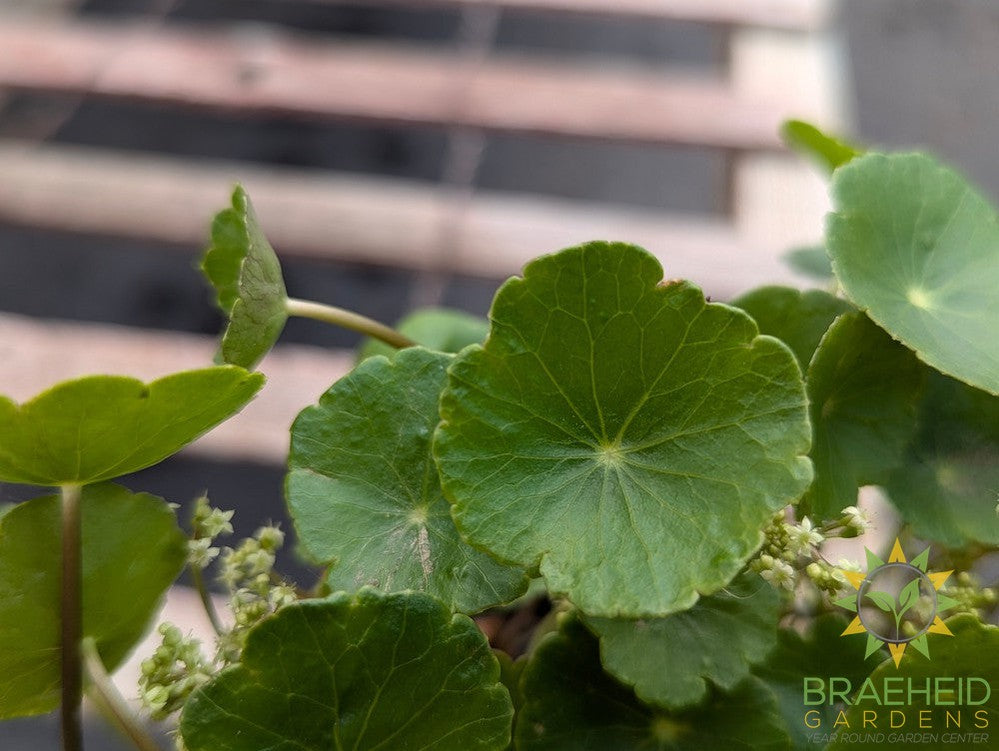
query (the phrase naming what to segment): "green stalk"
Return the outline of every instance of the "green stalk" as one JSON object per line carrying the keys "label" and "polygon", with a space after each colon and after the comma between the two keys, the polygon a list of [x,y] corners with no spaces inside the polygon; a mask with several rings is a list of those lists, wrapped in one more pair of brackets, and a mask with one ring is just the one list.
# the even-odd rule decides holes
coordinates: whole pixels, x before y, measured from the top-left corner
{"label": "green stalk", "polygon": [[396,348],[414,347],[416,343],[388,326],[356,313],[337,307],[288,297],[286,304],[287,315],[309,318],[349,329],[377,339]]}
{"label": "green stalk", "polygon": [[139,751],[161,751],[160,747],[134,715],[110,678],[101,659],[93,639],[87,638],[82,643],[83,662],[91,683],[91,698],[131,741]]}
{"label": "green stalk", "polygon": [[60,621],[61,625],[60,645],[61,655],[61,715],[63,751],[82,751],[82,728],[80,716],[80,706],[82,685],[80,643],[82,632],[81,516],[81,486],[74,484],[61,485],[62,505],[61,545],[62,551],[61,607]]}
{"label": "green stalk", "polygon": [[196,565],[190,565],[190,569],[193,582],[197,591],[204,610],[216,635],[221,636],[225,630],[214,604],[214,602],[204,580],[203,571]]}

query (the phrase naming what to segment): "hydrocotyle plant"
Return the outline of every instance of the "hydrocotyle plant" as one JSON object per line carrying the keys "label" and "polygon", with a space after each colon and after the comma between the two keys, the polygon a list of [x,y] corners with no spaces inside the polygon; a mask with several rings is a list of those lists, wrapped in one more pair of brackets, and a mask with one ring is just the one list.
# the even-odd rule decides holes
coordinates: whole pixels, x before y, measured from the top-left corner
{"label": "hydrocotyle plant", "polygon": [[[763,287],[727,304],[709,301],[691,281],[668,281],[658,258],[631,244],[596,241],[537,258],[497,290],[487,321],[452,311],[418,311],[394,329],[349,311],[287,296],[280,265],[241,188],[215,220],[202,267],[228,320],[215,365],[146,383],[113,375],[62,382],[23,404],[0,398],[0,480],[55,488],[0,515],[0,719],[62,710],[64,751],[80,751],[80,694],[85,691],[142,751],[160,747],[107,678],[151,625],[163,593],[187,564],[218,639],[202,645],[170,624],[160,624],[161,645],[143,663],[139,693],[152,719],[167,722],[178,747],[192,751],[559,750],[847,748],[842,731],[868,729],[867,688],[808,703],[809,679],[834,676],[856,688],[887,679],[992,681],[999,676],[999,631],[986,560],[999,546],[999,231],[993,207],[960,176],[924,154],[865,153],[803,123],[789,123],[784,135],[830,171],[833,205],[822,247],[796,250],[789,261],[826,281],[826,289]],[[285,532],[270,524],[231,548],[222,545],[233,515],[199,498],[185,534],[167,501],[113,484],[116,478],[159,462],[246,405],[264,381],[255,371],[292,315],[310,316],[369,335],[354,368],[301,411],[291,430],[285,492],[299,553],[317,565],[318,584],[287,581],[277,569]],[[871,525],[857,491],[879,485],[901,517],[900,538],[924,564],[964,571],[927,596],[916,579],[895,591],[869,587],[854,596],[859,563],[826,560],[826,541],[865,534]],[[896,660],[844,637],[843,601],[889,613],[897,640],[924,638],[913,613],[931,623],[929,661],[921,648]],[[982,732],[999,719],[999,691],[966,695],[958,729],[928,697],[893,707],[912,730],[925,729],[922,711],[955,732]],[[228,613],[217,612],[207,584],[213,576],[229,599]],[[886,731],[865,742],[871,750],[898,746]],[[944,600],[954,615],[942,621],[933,609]]]}

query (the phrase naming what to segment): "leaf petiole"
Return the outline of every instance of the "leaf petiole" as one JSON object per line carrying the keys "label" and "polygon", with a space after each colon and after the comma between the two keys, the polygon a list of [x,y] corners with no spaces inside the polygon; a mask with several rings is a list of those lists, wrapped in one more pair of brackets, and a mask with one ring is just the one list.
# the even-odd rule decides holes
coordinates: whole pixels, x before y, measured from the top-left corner
{"label": "leaf petiole", "polygon": [[132,742],[139,751],[160,751],[160,747],[153,739],[131,711],[109,676],[92,638],[87,638],[81,643],[82,660],[91,683],[91,698]]}
{"label": "leaf petiole", "polygon": [[286,311],[288,315],[309,318],[349,329],[370,336],[398,349],[414,346],[416,343],[388,326],[356,313],[342,308],[289,297],[286,301]]}
{"label": "leaf petiole", "polygon": [[82,680],[81,670],[80,643],[82,632],[81,527],[81,485],[64,483],[61,487],[61,555],[62,561],[61,580],[60,641],[61,663],[61,718],[63,751],[82,751],[82,729],[80,717],[80,707]]}

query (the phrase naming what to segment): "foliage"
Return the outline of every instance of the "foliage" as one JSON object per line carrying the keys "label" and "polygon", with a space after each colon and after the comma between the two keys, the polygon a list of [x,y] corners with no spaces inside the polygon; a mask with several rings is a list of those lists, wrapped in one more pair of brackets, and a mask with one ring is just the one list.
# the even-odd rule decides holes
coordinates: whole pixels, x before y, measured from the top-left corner
{"label": "foliage", "polygon": [[[120,707],[102,676],[136,645],[185,558],[218,634],[215,645],[202,645],[170,624],[160,624],[161,642],[143,663],[140,696],[152,718],[179,718],[178,743],[189,751],[466,749],[728,749],[845,748],[843,739],[816,740],[803,720],[802,681],[835,674],[855,687],[814,710],[819,726],[866,719],[856,688],[868,677],[998,676],[994,590],[962,572],[948,588],[929,562],[967,571],[999,546],[999,239],[994,210],[960,176],[924,155],[864,153],[804,123],[790,123],[784,136],[830,171],[834,209],[823,244],[795,253],[792,262],[823,279],[827,290],[760,287],[727,304],[711,302],[689,281],[668,281],[657,258],[632,244],[593,242],[536,259],[498,289],[487,322],[447,310],[418,311],[395,331],[348,311],[287,297],[279,264],[241,188],[217,217],[203,267],[227,320],[218,366],[180,373],[149,383],[99,375],[58,384],[21,405],[0,397],[0,480],[53,487],[61,492],[0,510],[0,719],[73,707],[77,646],[84,639],[89,691],[105,706]],[[310,315],[370,334],[352,371],[319,395],[306,395],[291,434],[285,492],[300,550],[324,570],[309,591],[279,574],[284,531],[271,524],[226,548],[232,515],[199,498],[185,541],[170,503],[107,483],[170,455],[247,404],[264,380],[250,371],[277,341],[288,315]],[[934,543],[919,559],[943,602],[962,611],[945,623],[931,620],[932,662],[914,648],[896,665],[870,633],[867,646],[839,635],[857,628],[837,615],[841,605],[887,613],[899,639],[933,607],[917,580],[892,592],[890,576],[858,598],[859,564],[827,561],[827,539],[864,535],[870,526],[857,489],[880,484],[901,515],[900,538]],[[229,593],[229,618],[214,612],[204,581],[214,579]],[[112,713],[142,749],[145,730],[126,710]]]}

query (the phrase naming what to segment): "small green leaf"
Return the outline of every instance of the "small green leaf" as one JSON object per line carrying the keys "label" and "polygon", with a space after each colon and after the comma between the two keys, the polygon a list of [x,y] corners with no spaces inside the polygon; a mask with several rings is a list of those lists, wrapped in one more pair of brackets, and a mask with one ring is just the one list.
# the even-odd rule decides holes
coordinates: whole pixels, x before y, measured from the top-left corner
{"label": "small green leaf", "polygon": [[438,420],[438,400],[452,356],[417,347],[401,350],[392,361],[380,356],[365,361],[322,396],[318,405],[303,410],[293,425],[286,490],[289,507],[302,545],[316,560],[334,562],[327,579],[333,590],[352,590],[366,583],[386,591],[415,589],[429,592],[455,610],[471,613],[515,598],[527,588],[524,570],[505,566],[461,540],[440,489],[438,473],[431,454],[431,437]]}
{"label": "small green leaf", "polygon": [[229,320],[222,339],[220,355],[224,362],[252,369],[271,348],[283,329],[287,318],[286,305],[287,297],[279,261],[261,229],[248,196],[242,187],[236,186],[232,196],[232,206],[216,214],[212,227],[212,240],[201,261],[201,269],[216,291],[217,304]]}
{"label": "small green leaf", "polygon": [[773,336],[785,342],[795,355],[803,372],[806,371],[814,353],[824,335],[837,316],[855,310],[851,304],[826,292],[818,290],[801,291],[793,288],[777,286],[767,286],[753,290],[734,300],[732,304],[744,310],[754,318],[761,333]]}
{"label": "small green leaf", "polygon": [[811,246],[795,248],[787,252],[783,257],[786,263],[794,270],[801,274],[820,281],[834,280],[834,276],[830,259],[824,245]]}
{"label": "small green leaf", "polygon": [[903,587],[899,594],[899,605],[898,616],[900,617],[906,613],[917,601],[920,595],[920,578],[912,580]]}
{"label": "small green leaf", "polygon": [[831,173],[839,167],[862,155],[863,151],[824,132],[812,124],[797,120],[789,120],[782,125],[781,134],[786,144],[810,158]]}
{"label": "small green leaf", "polygon": [[788,738],[771,692],[759,681],[751,678],[729,695],[715,694],[702,706],[679,712],[669,712],[643,704],[632,692],[604,673],[601,667],[596,640],[577,619],[570,617],[563,622],[559,632],[542,641],[527,666],[521,684],[525,699],[515,727],[516,748],[520,751],[696,751],[719,748],[728,751],[775,751],[788,748]]}
{"label": "small green leaf", "polygon": [[999,268],[999,227],[993,207],[959,175],[921,154],[889,155],[869,154],[836,171],[833,180],[834,212],[828,221],[827,244],[838,279],[847,295],[893,336],[915,351],[924,362],[977,388],[999,395]]}
{"label": "small green leaf", "polygon": [[794,628],[781,628],[778,635],[778,646],[764,665],[757,667],[754,671],[777,696],[780,710],[791,736],[795,751],[814,751],[817,745],[810,737],[817,732],[805,724],[806,713],[813,710],[818,713],[824,732],[831,732],[838,711],[843,708],[841,704],[825,701],[819,704],[805,705],[803,692],[804,678],[809,677],[826,681],[833,676],[846,678],[856,686],[869,674],[870,669],[865,663],[863,644],[860,640],[840,637],[848,622],[836,615],[825,615],[815,619],[806,633],[800,635]]}
{"label": "small green leaf", "polygon": [[999,545],[999,516],[995,510],[999,499],[999,398],[938,374],[931,374],[919,415],[920,431],[906,454],[904,464],[892,474],[887,486],[890,499],[918,535],[958,548],[970,542]]}
{"label": "small green leaf", "polygon": [[[488,320],[456,310],[441,308],[426,308],[417,310],[403,318],[394,328],[401,334],[420,345],[432,350],[449,353],[457,353],[467,345],[484,342],[489,330]],[[361,348],[358,357],[359,362],[378,354],[393,358],[398,350],[383,342],[368,337]]]}
{"label": "small green leaf", "polygon": [[894,596],[889,593],[880,591],[870,591],[864,595],[873,602],[878,608],[887,613],[895,613],[896,602]]}
{"label": "small green leaf", "polygon": [[[94,638],[102,659],[110,671],[117,667],[143,635],[157,610],[162,594],[180,572],[186,560],[187,546],[171,509],[160,499],[146,494],[134,494],[115,484],[87,485],[82,492],[82,583],[83,636]],[[52,711],[60,701],[60,648],[61,518],[59,497],[49,495],[19,504],[0,519],[0,719]]]}
{"label": "small green leaf", "polygon": [[469,542],[515,564],[539,567],[551,592],[564,594],[591,617],[657,617],[690,607],[701,593],[715,592],[730,581],[761,542],[760,530],[775,511],[798,498],[810,481],[809,434],[799,370],[790,351],[774,338],[760,337],[749,316],[729,306],[706,303],[700,290],[684,282],[661,284],[662,267],[640,247],[594,242],[535,260],[499,290],[491,310],[492,331],[484,347],[467,347],[450,367],[434,449],[458,528]]}
{"label": "small green leaf", "polygon": [[0,481],[40,485],[85,484],[111,479],[156,464],[243,408],[263,385],[263,377],[230,365],[177,373],[146,384],[133,378],[117,376],[92,376],[60,383],[21,405],[0,396]]}
{"label": "small green leaf", "polygon": [[807,391],[814,434],[812,456],[815,468],[815,480],[806,497],[811,513],[820,518],[835,518],[843,508],[856,504],[858,486],[886,483],[892,470],[901,464],[904,451],[916,430],[916,416],[925,370],[909,350],[897,343],[860,312],[840,316],[829,329],[815,353],[807,372]]}
{"label": "small green leaf", "polygon": [[600,640],[601,660],[606,671],[634,689],[637,696],[645,702],[675,709],[701,702],[712,684],[728,692],[748,677],[751,665],[762,662],[776,643],[779,598],[775,590],[754,574],[742,574],[721,592],[702,598],[689,610],[662,618],[641,621],[593,618],[583,619]]}
{"label": "small green leaf", "polygon": [[500,751],[509,743],[512,712],[510,696],[500,681],[500,669],[483,635],[468,617],[448,613],[438,602],[423,593],[386,594],[367,588],[355,594],[338,593],[327,599],[289,605],[251,630],[240,664],[225,671],[194,693],[183,710],[180,729],[188,751],[259,751],[263,749],[295,749],[299,751],[329,751],[333,749],[467,751]]}
{"label": "small green leaf", "polygon": [[[918,732],[923,739],[917,746],[928,751],[949,751],[955,747],[953,733],[992,733],[999,724],[999,693],[995,688],[995,680],[999,673],[999,627],[983,624],[973,615],[964,614],[948,619],[945,623],[953,635],[929,634],[927,638],[928,659],[917,649],[907,649],[898,667],[890,660],[885,661],[869,676],[879,696],[876,702],[870,691],[846,709],[845,719],[851,729],[862,728],[864,716],[878,718],[878,728],[889,726],[890,712],[894,712],[895,733],[885,732],[883,739],[865,742],[862,747],[874,751],[887,751],[912,746],[903,740],[907,732]],[[902,694],[902,703],[890,707],[880,705],[887,679],[897,686],[912,686],[914,691]],[[827,747],[827,751],[855,751],[857,744],[848,733],[842,733]],[[916,688],[932,685],[932,691],[920,693]],[[956,692],[959,680],[963,684],[960,700]],[[815,732],[833,732],[830,724]],[[971,743],[959,742],[957,747],[974,748]],[[962,715],[959,725],[954,722],[958,712]],[[970,697],[967,689],[969,678],[971,687]]]}

